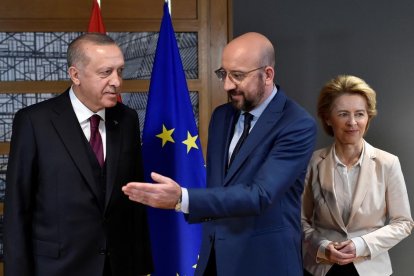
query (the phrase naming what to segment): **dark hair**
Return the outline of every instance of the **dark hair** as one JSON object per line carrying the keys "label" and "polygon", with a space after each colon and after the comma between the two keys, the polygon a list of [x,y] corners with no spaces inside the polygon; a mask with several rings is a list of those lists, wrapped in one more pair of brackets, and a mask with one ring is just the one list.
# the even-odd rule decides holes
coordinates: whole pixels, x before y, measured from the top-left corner
{"label": "dark hair", "polygon": [[86,64],[89,62],[89,58],[85,54],[82,47],[85,43],[90,43],[98,45],[118,45],[112,38],[105,34],[97,33],[84,33],[73,40],[69,45],[67,51],[67,63],[68,67],[69,67],[80,62]]}
{"label": "dark hair", "polygon": [[325,131],[328,135],[333,136],[334,134],[331,126],[328,125],[326,121],[331,111],[333,102],[340,96],[346,94],[353,95],[357,94],[365,98],[367,105],[368,123],[365,131],[367,130],[371,119],[377,115],[376,104],[376,94],[374,90],[363,80],[357,77],[349,75],[340,75],[327,82],[321,90],[320,93],[317,106],[317,114],[320,119],[322,124]]}

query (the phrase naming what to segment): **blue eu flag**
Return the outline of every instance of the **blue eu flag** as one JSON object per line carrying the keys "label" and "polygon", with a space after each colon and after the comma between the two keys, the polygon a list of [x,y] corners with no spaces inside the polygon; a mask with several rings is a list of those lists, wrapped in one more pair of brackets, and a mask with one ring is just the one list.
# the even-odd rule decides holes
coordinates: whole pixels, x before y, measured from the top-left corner
{"label": "blue eu flag", "polygon": [[[164,4],[164,14],[162,20],[151,78],[145,122],[143,132],[143,154],[145,177],[147,182],[153,182],[150,177],[150,172],[156,172],[176,180],[182,187],[205,187],[205,169],[201,146],[185,76],[167,4]],[[178,213],[172,210],[165,210],[149,208],[150,233],[155,266],[155,275],[164,276],[193,275],[198,257],[201,235],[201,225],[191,225],[186,222],[182,213]]]}

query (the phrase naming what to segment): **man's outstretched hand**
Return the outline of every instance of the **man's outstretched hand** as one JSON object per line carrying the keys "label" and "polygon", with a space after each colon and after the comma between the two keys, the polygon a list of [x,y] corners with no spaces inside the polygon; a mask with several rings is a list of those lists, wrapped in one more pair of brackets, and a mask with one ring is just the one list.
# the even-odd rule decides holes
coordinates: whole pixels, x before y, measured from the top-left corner
{"label": "man's outstretched hand", "polygon": [[151,177],[155,183],[131,182],[122,187],[122,191],[128,196],[130,200],[144,204],[155,208],[168,209],[174,209],[181,196],[181,187],[172,179],[156,173],[152,172]]}

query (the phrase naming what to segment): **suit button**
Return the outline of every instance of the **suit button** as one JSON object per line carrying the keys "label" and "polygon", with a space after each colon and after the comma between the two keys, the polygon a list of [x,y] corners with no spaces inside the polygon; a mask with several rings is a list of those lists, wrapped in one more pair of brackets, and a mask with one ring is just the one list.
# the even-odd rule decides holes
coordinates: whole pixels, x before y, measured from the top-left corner
{"label": "suit button", "polygon": [[105,248],[100,248],[99,250],[99,254],[102,255],[106,255],[106,253],[107,253]]}

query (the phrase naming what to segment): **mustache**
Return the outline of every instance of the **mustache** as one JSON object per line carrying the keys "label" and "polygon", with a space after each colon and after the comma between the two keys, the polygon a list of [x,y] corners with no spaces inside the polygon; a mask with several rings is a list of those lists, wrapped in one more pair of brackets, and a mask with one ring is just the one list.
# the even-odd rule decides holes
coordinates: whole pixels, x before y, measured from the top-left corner
{"label": "mustache", "polygon": [[228,102],[229,102],[233,101],[232,96],[232,95],[236,95],[239,93],[235,90],[230,90],[228,91],[227,92],[227,98]]}
{"label": "mustache", "polygon": [[238,90],[233,89],[228,91],[227,92],[227,93],[229,97],[233,95],[242,95],[243,93],[242,91],[238,91]]}
{"label": "mustache", "polygon": [[108,93],[118,93],[117,90],[118,89],[106,89],[105,92]]}

